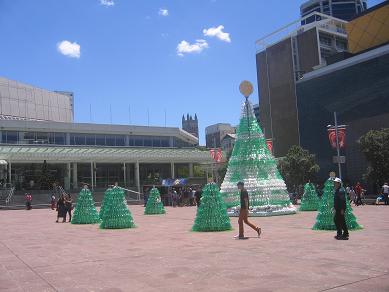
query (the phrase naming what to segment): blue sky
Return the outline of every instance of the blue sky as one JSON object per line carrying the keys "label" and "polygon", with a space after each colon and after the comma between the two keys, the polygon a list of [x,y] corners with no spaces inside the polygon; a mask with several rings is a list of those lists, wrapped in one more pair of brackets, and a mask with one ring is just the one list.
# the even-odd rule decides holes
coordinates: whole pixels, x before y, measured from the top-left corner
{"label": "blue sky", "polygon": [[[167,113],[167,126],[181,126],[181,118],[184,113],[197,114],[200,121],[200,141],[204,144],[204,128],[208,125],[219,122],[238,123],[242,98],[238,90],[240,81],[246,79],[254,83],[255,91],[251,98],[252,102],[258,103],[255,60],[255,40],[298,18],[301,0],[275,0],[271,1],[257,0],[180,0],[173,1],[142,0],[0,0],[0,75],[9,78],[51,90],[66,90],[75,92],[75,122],[90,122],[89,106],[92,105],[92,122],[110,123],[110,105],[112,109],[112,123],[129,124],[129,106],[131,106],[131,124],[148,125],[147,111],[150,111],[150,125],[165,126],[165,109]],[[383,1],[369,0],[369,7]]]}

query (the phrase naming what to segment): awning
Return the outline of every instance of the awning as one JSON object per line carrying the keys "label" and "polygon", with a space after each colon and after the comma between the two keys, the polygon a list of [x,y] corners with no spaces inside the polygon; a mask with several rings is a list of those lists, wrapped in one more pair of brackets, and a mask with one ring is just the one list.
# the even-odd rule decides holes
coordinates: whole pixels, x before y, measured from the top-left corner
{"label": "awning", "polygon": [[212,160],[207,150],[203,150],[196,148],[168,148],[124,147],[71,146],[30,145],[10,145],[4,144],[0,146],[0,160],[8,161],[12,163],[17,162],[41,162],[46,159],[49,162],[63,163],[70,162],[99,162],[103,163],[118,162],[129,162],[158,163],[212,163]]}

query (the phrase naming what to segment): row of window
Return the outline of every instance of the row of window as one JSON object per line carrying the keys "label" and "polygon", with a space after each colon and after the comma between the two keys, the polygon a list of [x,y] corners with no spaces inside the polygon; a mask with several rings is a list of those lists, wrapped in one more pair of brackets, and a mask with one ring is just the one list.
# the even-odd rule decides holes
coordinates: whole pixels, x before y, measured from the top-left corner
{"label": "row of window", "polygon": [[[129,136],[127,145],[125,135],[115,135],[93,134],[76,134],[70,133],[70,145],[106,146],[126,146],[149,147],[190,147],[194,145],[173,137],[171,144],[170,137],[146,136]],[[66,133],[54,132],[29,132],[7,131],[2,131],[1,139],[0,143],[11,144],[44,144],[63,145],[67,145],[66,138]]]}

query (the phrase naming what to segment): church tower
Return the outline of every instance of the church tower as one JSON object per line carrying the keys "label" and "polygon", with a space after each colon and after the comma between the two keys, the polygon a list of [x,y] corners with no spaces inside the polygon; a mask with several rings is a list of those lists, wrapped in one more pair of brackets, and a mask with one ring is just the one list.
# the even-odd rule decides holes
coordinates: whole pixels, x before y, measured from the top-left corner
{"label": "church tower", "polygon": [[197,114],[195,114],[194,119],[191,115],[187,114],[186,119],[184,114],[182,117],[182,129],[193,135],[198,138],[199,137],[198,122]]}

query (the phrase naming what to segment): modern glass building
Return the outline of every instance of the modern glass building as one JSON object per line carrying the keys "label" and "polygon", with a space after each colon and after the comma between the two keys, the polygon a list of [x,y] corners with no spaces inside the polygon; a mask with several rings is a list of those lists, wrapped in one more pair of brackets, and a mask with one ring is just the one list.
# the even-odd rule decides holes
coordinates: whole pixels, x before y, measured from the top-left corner
{"label": "modern glass building", "polygon": [[[348,21],[350,20],[367,9],[367,0],[310,0],[300,5],[300,11],[301,17],[305,17],[313,13],[313,12],[317,12],[335,17],[344,20]],[[305,23],[309,23],[318,20],[312,16],[307,18]]]}
{"label": "modern glass building", "polygon": [[296,89],[298,98],[300,145],[315,154],[321,168],[320,174],[322,178],[327,176],[329,171],[337,169],[332,157],[337,154],[330,147],[327,134],[327,125],[334,123],[333,112],[337,111],[339,124],[346,124],[346,145],[341,154],[346,157],[346,163],[343,167],[344,177],[354,182],[361,179],[367,168],[366,160],[360,150],[358,142],[359,138],[371,129],[389,128],[389,45],[385,45],[306,74],[297,83]]}

